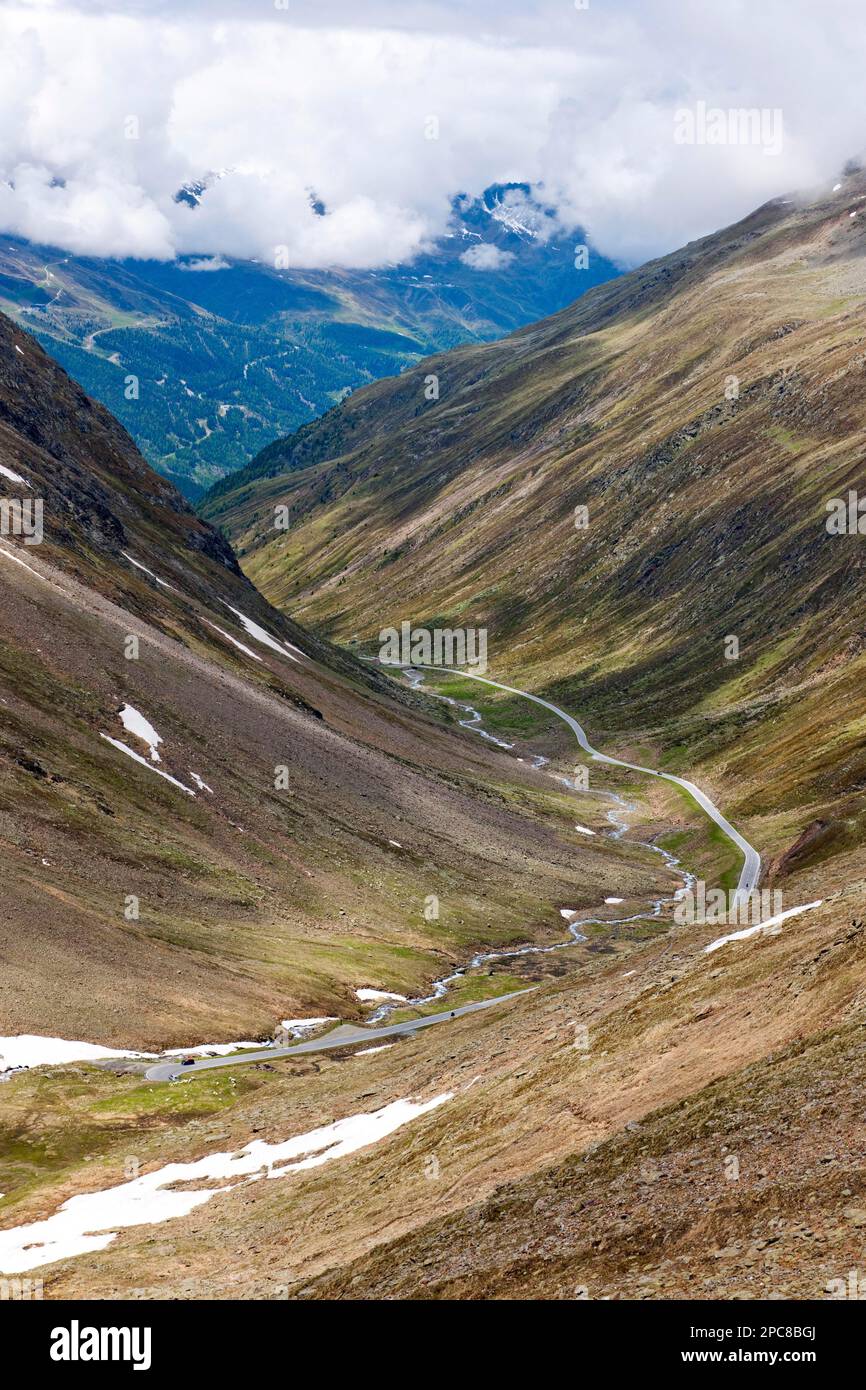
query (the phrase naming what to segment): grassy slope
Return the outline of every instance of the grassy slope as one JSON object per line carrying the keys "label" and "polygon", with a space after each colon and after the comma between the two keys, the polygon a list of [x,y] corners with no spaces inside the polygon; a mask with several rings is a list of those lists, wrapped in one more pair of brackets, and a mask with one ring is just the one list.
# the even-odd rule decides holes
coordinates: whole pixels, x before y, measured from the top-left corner
{"label": "grassy slope", "polygon": [[[571,826],[551,784],[443,719],[443,705],[410,694],[272,610],[241,574],[229,549],[143,461],[123,429],[81,392],[32,340],[0,320],[0,457],[45,500],[45,541],[29,548],[9,540],[0,550],[4,643],[0,661],[0,830],[6,848],[1,1033],[36,1032],[129,1046],[157,1046],[270,1034],[280,1017],[359,1012],[353,988],[367,984],[413,994],[479,947],[561,936],[560,904],[596,905],[602,884],[649,892],[670,877],[638,855],[596,844],[575,856]],[[125,701],[144,713],[163,737],[161,768],[190,787],[194,771],[214,790],[188,797],[101,740],[101,733],[126,740],[117,713]],[[250,638],[231,608],[296,646],[282,656]],[[431,893],[441,900],[440,918],[428,923],[422,909]],[[125,552],[153,570],[163,585],[130,564]],[[129,896],[139,898],[139,918],[124,915]],[[288,768],[288,787],[274,785],[278,768]],[[126,656],[130,637],[140,643],[136,659]]]}
{"label": "grassy slope", "polygon": [[[781,864],[793,902],[829,895],[830,902],[776,934],[705,956],[714,928],[599,933],[556,960],[556,976],[506,966],[490,990],[514,973],[540,987],[527,997],[360,1060],[337,1056],[265,1072],[241,1070],[235,1099],[186,1088],[181,1119],[171,1087],[158,1096],[134,1078],[82,1082],[90,1068],[67,1069],[56,1081],[77,1088],[77,1121],[94,1133],[89,1169],[72,1153],[35,1184],[23,1153],[13,1220],[43,1215],[73,1191],[117,1181],[130,1151],[148,1165],[246,1144],[252,1133],[274,1140],[400,1097],[454,1091],[454,1100],[380,1146],[312,1172],[226,1194],[178,1223],[126,1233],[104,1253],[48,1270],[49,1296],[113,1296],[136,1288],[153,1297],[412,1296],[649,1296],[813,1296],[859,1261],[862,1185],[858,1130],[862,1066],[864,874],[855,814],[836,837],[833,818],[856,789],[857,661],[837,658],[849,611],[831,609],[816,591],[825,626],[810,620],[811,577],[836,578],[834,553],[796,547],[797,532],[767,535],[767,565],[731,559],[733,578],[706,585],[709,540],[730,535],[736,513],[690,537],[690,556],[668,555],[670,530],[687,529],[688,513],[663,490],[678,449],[655,419],[652,389],[642,418],[654,447],[637,446],[628,417],[646,318],[672,352],[659,293],[672,276],[657,267],[594,298],[597,342],[558,343],[562,325],[544,326],[515,340],[527,382],[487,404],[471,396],[472,353],[450,355],[470,393],[428,456],[407,383],[368,392],[360,408],[407,406],[400,432],[359,460],[359,505],[346,532],[330,519],[296,558],[311,611],[339,635],[366,637],[393,616],[497,615],[507,657],[493,667],[586,711],[609,743],[691,771],[718,793],[762,791],[756,824],[769,845],[789,845],[815,805],[829,816],[823,856],[809,847]],[[644,530],[623,527],[627,498],[611,498],[619,530],[591,540],[590,565],[580,570],[550,538],[576,501],[607,496],[600,461],[621,430],[619,474],[647,472]],[[721,241],[712,275],[733,255],[769,277],[736,292],[770,297],[755,313],[761,332],[777,322],[782,267],[753,253],[791,215],[796,257],[830,215],[769,209]],[[709,662],[708,614],[716,605],[728,633],[739,590],[760,594],[771,633],[750,669],[745,641],[733,703],[730,663]],[[761,524],[778,470],[793,458],[791,421],[770,418],[767,436],[780,447],[763,473],[756,412],[743,434],[739,466],[757,470]],[[680,802],[650,805],[659,828],[677,825],[677,850],[719,870],[717,851]],[[26,1076],[4,1087],[34,1148],[59,1142],[47,1134],[62,1100],[35,1114]],[[699,435],[680,489],[687,492],[712,463],[711,505],[737,452],[701,452],[719,439],[713,423]],[[407,459],[461,505],[439,528],[419,525],[424,478],[377,469]],[[623,354],[612,385],[548,371],[559,354]],[[576,410],[604,410],[605,449],[582,453],[559,409],[570,391]],[[398,515],[426,566],[416,581],[403,553],[379,568],[376,501],[386,533]],[[346,631],[336,621],[338,600],[314,573],[343,545],[359,560],[359,577],[345,576]],[[702,291],[692,252],[678,265],[699,356]],[[342,505],[347,477],[323,463],[295,481]],[[501,486],[491,447],[503,419],[502,470],[516,478],[485,507],[477,502],[479,480]],[[822,465],[848,396],[819,379],[830,400]],[[833,371],[856,372],[845,335],[827,354]],[[500,789],[512,811],[533,798],[531,779]],[[664,399],[668,412],[697,389],[685,371]],[[856,260],[805,271],[821,277],[858,276]],[[464,427],[470,417],[491,433],[474,456]],[[549,453],[562,486],[532,489]],[[557,750],[557,729],[534,725],[531,745]],[[822,320],[839,332],[838,307],[819,286]],[[519,710],[496,705],[500,729],[519,726]],[[854,232],[844,208],[833,215],[839,242]],[[765,353],[791,349],[795,330],[770,339]],[[589,1051],[574,1049],[576,1023],[589,1027]],[[347,426],[341,415],[321,426],[332,442]],[[741,1177],[730,1182],[723,1158],[738,1155]],[[537,870],[525,860],[515,869],[537,889]],[[545,804],[545,836],[557,811],[557,792]],[[659,499],[672,503],[663,527],[652,513]],[[543,432],[563,429],[561,458]],[[634,605],[632,563],[646,580]],[[820,396],[818,381],[807,378],[806,404]],[[814,345],[800,371],[821,367]],[[597,901],[603,865],[590,866]],[[798,642],[785,650],[793,615]],[[604,326],[617,302],[625,317]],[[678,583],[691,605],[673,603]]]}
{"label": "grassy slope", "polygon": [[[569,310],[497,344],[458,350],[363,392],[309,431],[272,449],[204,509],[228,531],[248,572],[272,600],[338,640],[374,642],[380,628],[401,620],[487,626],[492,673],[547,695],[582,714],[597,744],[622,747],[627,736],[672,770],[688,769],[717,794],[780,872],[803,831],[815,830],[805,854],[810,862],[862,840],[857,800],[864,781],[860,538],[827,536],[825,502],[862,482],[866,222],[848,215],[866,191],[865,177],[853,174],[838,191],[807,205],[773,202],[735,227],[591,292]],[[288,534],[273,530],[273,507],[283,502],[292,510]],[[440,401],[425,402],[422,382],[431,371],[440,376]],[[575,530],[572,511],[589,506],[589,529]],[[725,637],[739,638],[739,660],[725,659]],[[739,378],[739,399],[725,399],[726,380]]]}

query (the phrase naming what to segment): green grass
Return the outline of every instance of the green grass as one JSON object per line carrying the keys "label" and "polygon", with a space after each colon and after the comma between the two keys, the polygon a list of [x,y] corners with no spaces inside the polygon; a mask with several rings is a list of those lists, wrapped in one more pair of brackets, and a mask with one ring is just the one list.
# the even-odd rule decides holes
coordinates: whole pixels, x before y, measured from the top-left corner
{"label": "green grass", "polygon": [[742,854],[717,824],[711,820],[687,791],[673,782],[668,784],[689,808],[694,824],[688,829],[669,833],[659,838],[658,843],[679,857],[686,866],[709,884],[729,891],[736,888],[742,866]]}
{"label": "green grass", "polygon": [[224,1074],[216,1072],[205,1072],[185,1078],[182,1083],[157,1083],[145,1085],[95,1102],[90,1108],[91,1113],[142,1118],[153,1116],[175,1117],[180,1116],[196,1117],[215,1113],[232,1106],[241,1095],[252,1089],[244,1074]]}
{"label": "green grass", "polygon": [[442,695],[471,705],[481,713],[484,727],[491,732],[527,737],[545,732],[551,727],[552,719],[551,714],[521,697],[492,694],[491,689],[473,680],[450,676],[446,678],[439,677],[435,672],[430,672],[427,681],[427,690],[422,692]]}
{"label": "green grass", "polygon": [[131,1153],[143,1159],[150,1147],[189,1123],[229,1110],[234,1104],[263,1085],[263,1078],[245,1071],[230,1074],[204,1073],[174,1085],[143,1083],[140,1074],[121,1074],[86,1064],[21,1071],[0,1087],[0,1190],[5,1194],[0,1207],[12,1206],[46,1186],[71,1178],[80,1187],[82,1174],[90,1164],[116,1165],[118,1182],[122,1180],[125,1161]]}

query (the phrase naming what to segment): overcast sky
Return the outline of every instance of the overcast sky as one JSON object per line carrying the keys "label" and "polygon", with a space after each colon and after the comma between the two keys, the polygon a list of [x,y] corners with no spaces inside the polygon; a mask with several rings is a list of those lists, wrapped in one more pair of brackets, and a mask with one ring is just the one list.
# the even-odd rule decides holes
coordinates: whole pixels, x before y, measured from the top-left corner
{"label": "overcast sky", "polygon": [[[274,247],[286,247],[290,265],[367,267],[409,259],[446,227],[453,194],[480,192],[493,181],[522,180],[541,185],[565,227],[583,226],[600,250],[625,264],[635,264],[734,220],[770,197],[831,182],[846,159],[859,155],[864,144],[862,101],[866,6],[859,0],[594,0],[583,10],[572,0],[119,0],[114,4],[37,0],[0,6],[0,229],[84,254],[168,258],[184,254],[274,257]],[[781,111],[783,139],[743,144],[677,143],[676,115],[701,103],[709,108]],[[183,182],[227,169],[194,212],[171,197]],[[326,203],[327,217],[312,214],[310,190]]]}

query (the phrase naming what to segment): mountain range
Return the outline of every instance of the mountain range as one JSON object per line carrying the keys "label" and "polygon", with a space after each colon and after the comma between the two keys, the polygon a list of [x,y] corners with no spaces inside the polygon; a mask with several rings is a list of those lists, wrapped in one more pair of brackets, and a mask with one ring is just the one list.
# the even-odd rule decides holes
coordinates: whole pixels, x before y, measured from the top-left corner
{"label": "mountain range", "polygon": [[[449,230],[413,263],[369,271],[307,271],[212,256],[188,256],[174,262],[118,261],[74,256],[9,237],[0,238],[0,309],[35,335],[80,384],[123,422],[150,463],[193,499],[225,474],[244,465],[266,444],[318,416],[359,386],[400,371],[434,350],[498,336],[570,302],[581,291],[618,273],[613,263],[591,249],[582,254],[583,233],[566,236],[553,213],[526,184],[494,185],[478,198],[455,197]],[[177,191],[192,220],[214,175]],[[321,217],[328,210],[315,199]]]}
{"label": "mountain range", "polygon": [[[866,318],[866,177],[855,171],[807,197],[777,198],[734,226],[589,290],[573,304],[496,342],[463,342],[355,391],[215,486],[196,512],[115,420],[19,325],[0,317],[0,474],[3,478],[0,824],[4,848],[2,1048],[66,1047],[0,1074],[0,1264],[42,1273],[49,1299],[792,1299],[836,1297],[859,1262],[866,1219],[861,1109],[866,1073],[866,887],[860,530]],[[704,811],[708,796],[755,849],[784,910],[742,932],[676,911],[696,883],[733,888],[744,865],[738,842]],[[401,624],[486,632],[487,674],[424,673],[423,686],[377,664],[383,631]],[[378,1016],[413,1027],[362,1047],[331,1026]],[[309,1051],[242,1056],[283,1026],[312,1039]],[[154,1077],[152,1055],[180,1047],[179,1081]],[[44,535],[7,524],[39,501]],[[229,1052],[200,1069],[191,1049]]]}

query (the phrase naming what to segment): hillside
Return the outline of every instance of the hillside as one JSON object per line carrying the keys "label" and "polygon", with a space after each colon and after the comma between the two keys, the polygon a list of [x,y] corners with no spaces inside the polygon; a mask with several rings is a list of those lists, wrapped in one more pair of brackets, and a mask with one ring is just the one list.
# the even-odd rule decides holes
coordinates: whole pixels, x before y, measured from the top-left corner
{"label": "hillside", "polygon": [[[365,390],[268,457],[207,507],[242,540],[242,561],[292,617],[258,594],[221,535],[145,464],[126,433],[25,335],[0,319],[0,460],[11,497],[45,497],[44,542],[0,541],[4,623],[0,824],[5,844],[2,1031],[89,1040],[126,1050],[268,1037],[283,1016],[320,1026],[370,1016],[358,989],[395,993],[393,1019],[439,1023],[371,1046],[345,1045],[151,1079],[149,1059],[76,1060],[1,1073],[0,1270],[44,1276],[46,1298],[834,1298],[859,1260],[866,1199],[861,1150],[866,875],[858,821],[860,721],[856,616],[829,595],[856,559],[824,529],[820,490],[851,476],[862,321],[857,221],[842,200],[766,207],[738,227],[592,293],[581,305],[497,345],[461,349]],[[431,675],[419,694],[365,662],[385,623],[439,618],[490,625],[489,672],[584,719],[596,746],[695,778],[757,846],[791,916],[730,940],[725,926],[674,917],[674,896],[691,872],[712,884],[736,882],[742,856],[682,789],[641,772],[594,761],[588,790],[573,778],[577,748],[563,721],[516,694]],[[740,399],[718,407],[729,361],[741,366]],[[293,528],[275,542],[269,525],[278,501],[293,508]],[[736,682],[720,644],[733,631],[743,640]],[[444,386],[437,403],[422,396],[431,372]],[[574,506],[587,504],[589,529],[574,529]]]}
{"label": "hillside", "polygon": [[[591,291],[573,306],[496,344],[460,348],[356,394],[321,421],[265,451],[244,472],[214,491],[201,510],[230,536],[245,570],[272,601],[331,638],[375,646],[378,630],[401,620],[487,626],[491,674],[577,710],[600,747],[633,749],[670,771],[688,769],[717,794],[781,880],[793,866],[814,866],[839,856],[831,883],[863,843],[862,596],[861,537],[827,533],[827,501],[863,486],[866,176],[854,171],[817,196],[775,200],[732,227]],[[500,699],[495,717],[506,734],[517,707]],[[440,378],[439,400],[426,400],[423,385],[432,373]],[[289,531],[274,529],[277,505],[288,507]],[[576,527],[575,508],[588,508],[588,526]]]}
{"label": "hillside", "polygon": [[[424,997],[434,979],[465,967],[448,994],[448,1004],[478,1003],[564,978],[610,947],[590,938],[570,953],[561,910],[604,914],[603,896],[616,892],[641,905],[670,895],[680,878],[639,843],[574,835],[574,818],[599,821],[597,798],[567,792],[518,754],[478,740],[439,701],[412,693],[271,609],[240,571],[228,546],[141,457],[127,433],[26,335],[0,318],[0,450],[6,531],[0,543],[3,643],[0,658],[0,824],[4,853],[0,1014],[0,1246],[19,1225],[51,1213],[63,1199],[110,1184],[129,1164],[186,1161],[215,1135],[264,1128],[282,1134],[365,1106],[340,1053],[301,1066],[260,1066],[171,1086],[148,1083],[146,1059],[89,1064],[86,1047],[150,1051],[272,1037],[280,1020],[364,1019],[371,1012],[359,989]],[[664,929],[637,911],[614,935],[625,953]],[[392,1100],[427,1089],[428,1080],[378,1061]],[[41,536],[16,529],[14,504],[42,504]],[[68,1266],[76,1298],[94,1287],[98,1268],[87,1259]],[[534,944],[556,950],[470,964],[474,953]],[[458,1020],[472,1038],[484,1040],[486,1013]],[[652,834],[657,811],[642,801],[633,811]]]}
{"label": "hillside", "polygon": [[[577,293],[618,273],[611,263],[593,251],[586,269],[575,270],[575,246],[583,237],[552,231],[552,212],[533,200],[526,185],[494,186],[478,199],[455,198],[450,231],[413,264],[372,271],[278,269],[263,263],[193,255],[176,262],[116,261],[79,257],[5,236],[0,242],[0,309],[33,334],[79,383],[123,422],[150,463],[193,499],[225,474],[242,466],[273,439],[314,419],[359,386],[403,370],[427,353],[462,342],[490,339],[568,303]],[[199,184],[177,195],[192,223],[208,188]],[[489,258],[479,266],[473,259],[481,247]],[[137,377],[137,394],[130,396],[129,375]]]}
{"label": "hillside", "polygon": [[[29,339],[3,320],[0,324],[0,452],[11,492],[44,500],[44,541],[31,547],[12,535],[0,543],[4,619],[2,743],[6,945],[1,994],[6,1033],[37,1032],[138,1046],[190,1042],[190,1032],[271,1030],[277,1014],[357,1012],[350,985],[418,985],[440,972],[442,959],[461,961],[471,943],[557,929],[556,899],[588,893],[595,873],[575,872],[565,841],[549,840],[549,819],[525,769],[459,729],[449,733],[438,705],[412,700],[368,667],[304,632],[270,608],[243,577],[228,547],[141,458],[126,433]],[[100,734],[150,754],[117,717],[125,703],[142,713],[163,739],[158,767],[182,787],[134,764]],[[452,904],[440,922],[426,923],[421,907],[431,892]],[[123,916],[128,894],[141,899],[138,921]]]}

